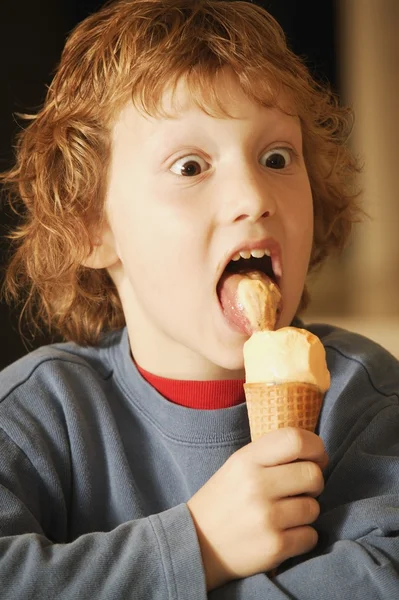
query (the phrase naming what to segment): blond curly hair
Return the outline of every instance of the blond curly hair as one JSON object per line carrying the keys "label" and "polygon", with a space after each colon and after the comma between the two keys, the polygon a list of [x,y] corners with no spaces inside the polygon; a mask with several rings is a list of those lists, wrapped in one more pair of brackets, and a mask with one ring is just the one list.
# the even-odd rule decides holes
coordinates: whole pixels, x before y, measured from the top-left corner
{"label": "blond curly hair", "polygon": [[[217,95],[215,81],[222,68],[233,70],[244,93],[251,99],[266,106],[274,106],[280,88],[288,90],[293,98],[302,124],[304,153],[314,199],[315,228],[310,270],[314,269],[334,250],[342,249],[360,212],[353,180],[359,166],[346,145],[351,126],[351,111],[341,107],[331,91],[313,80],[303,62],[288,49],[282,29],[265,10],[249,2],[224,0],[120,0],[109,4],[79,24],[69,37],[42,109],[34,116],[22,115],[31,122],[19,136],[15,167],[0,175],[0,180],[9,188],[12,207],[20,215],[20,224],[11,234],[13,253],[5,277],[6,297],[23,302],[22,313],[31,326],[46,329],[81,344],[97,344],[101,333],[123,327],[125,320],[117,290],[106,270],[94,270],[81,265],[93,249],[91,232],[103,221],[110,155],[110,135],[112,126],[122,108],[130,101],[140,110],[152,115],[162,114],[162,95],[166,88],[175,87],[183,76],[195,101],[210,115],[226,112]],[[305,289],[300,307],[308,301]]]}

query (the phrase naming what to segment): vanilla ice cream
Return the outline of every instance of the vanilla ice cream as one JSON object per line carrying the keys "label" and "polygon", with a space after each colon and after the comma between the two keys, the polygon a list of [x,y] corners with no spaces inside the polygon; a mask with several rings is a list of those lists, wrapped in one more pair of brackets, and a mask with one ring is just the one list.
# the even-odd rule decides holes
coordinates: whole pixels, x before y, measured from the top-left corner
{"label": "vanilla ice cream", "polygon": [[242,277],[237,286],[237,301],[244,309],[245,315],[249,322],[252,333],[275,328],[276,322],[281,305],[281,293],[277,285],[271,280],[262,274],[257,272],[251,272]]}
{"label": "vanilla ice cream", "polygon": [[244,360],[247,383],[272,383],[277,384],[291,382],[309,383],[317,386],[324,393],[330,386],[330,375],[326,365],[325,349],[318,337],[306,330],[292,327],[285,327],[275,331],[258,331],[253,334],[244,345]]}

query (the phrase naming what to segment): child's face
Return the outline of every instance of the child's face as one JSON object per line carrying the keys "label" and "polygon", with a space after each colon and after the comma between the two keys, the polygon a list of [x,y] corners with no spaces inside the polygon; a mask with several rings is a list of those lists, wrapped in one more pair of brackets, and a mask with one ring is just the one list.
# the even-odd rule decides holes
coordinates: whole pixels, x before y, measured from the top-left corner
{"label": "child's face", "polygon": [[307,271],[313,236],[313,216],[312,195],[302,152],[300,120],[277,109],[263,108],[245,98],[232,75],[226,73],[221,83],[223,96],[235,119],[210,117],[192,103],[183,84],[178,87],[179,110],[176,118],[145,118],[130,103],[122,112],[113,129],[112,161],[106,210],[111,228],[107,235],[120,258],[108,269],[119,291],[127,322],[133,355],[140,366],[154,373],[171,378],[202,379],[238,378],[243,376],[242,346],[247,337],[231,328],[223,315],[217,293],[217,284],[228,261],[236,251],[253,241],[273,239],[279,246],[282,274],[280,283],[283,299],[283,310],[278,323],[279,327],[290,324],[299,304]]}

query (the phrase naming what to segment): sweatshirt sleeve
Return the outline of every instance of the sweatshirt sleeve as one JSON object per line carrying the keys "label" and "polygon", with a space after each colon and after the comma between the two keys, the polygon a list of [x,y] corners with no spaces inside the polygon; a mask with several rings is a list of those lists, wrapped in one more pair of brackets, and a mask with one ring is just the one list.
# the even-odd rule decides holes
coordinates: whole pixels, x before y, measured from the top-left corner
{"label": "sweatshirt sleeve", "polygon": [[328,473],[324,493],[320,496],[321,514],[315,526],[319,533],[319,542],[316,550],[309,554],[283,564],[275,578],[271,579],[263,574],[232,582],[211,592],[208,600],[319,600],[341,600],[346,597],[355,600],[373,600],[399,597],[399,408],[396,402],[382,409],[346,449]]}
{"label": "sweatshirt sleeve", "polygon": [[[130,599],[151,600],[201,600],[206,598],[205,584],[196,533],[187,506],[183,504],[149,517],[127,522],[108,532],[96,532],[82,535],[70,543],[60,543],[46,535],[46,529],[51,530],[52,523],[48,507],[51,500],[48,490],[28,458],[4,432],[0,429],[0,597],[18,600],[41,600],[45,598],[92,600],[126,600]],[[59,521],[64,523],[66,533],[68,529],[68,518],[60,515]]]}

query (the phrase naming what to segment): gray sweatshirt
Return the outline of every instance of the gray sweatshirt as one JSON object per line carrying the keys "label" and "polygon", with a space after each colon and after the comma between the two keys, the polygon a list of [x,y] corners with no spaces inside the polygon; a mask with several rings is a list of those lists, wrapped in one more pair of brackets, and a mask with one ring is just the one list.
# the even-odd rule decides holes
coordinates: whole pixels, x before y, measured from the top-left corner
{"label": "gray sweatshirt", "polygon": [[250,441],[245,404],[226,409],[202,411],[178,406],[166,400],[139,375],[130,356],[127,330],[107,336],[99,348],[82,348],[71,343],[42,347],[0,373],[0,598],[6,600],[54,599],[61,600],[287,600],[398,599],[399,591],[399,363],[381,347],[360,336],[327,326],[309,327],[324,343],[333,382],[324,402],[318,429],[329,455],[325,489],[320,497],[321,513],[316,525],[320,537],[316,551],[285,563],[275,579],[261,574],[222,586],[207,595],[199,547],[192,519],[185,503],[235,451]]}

